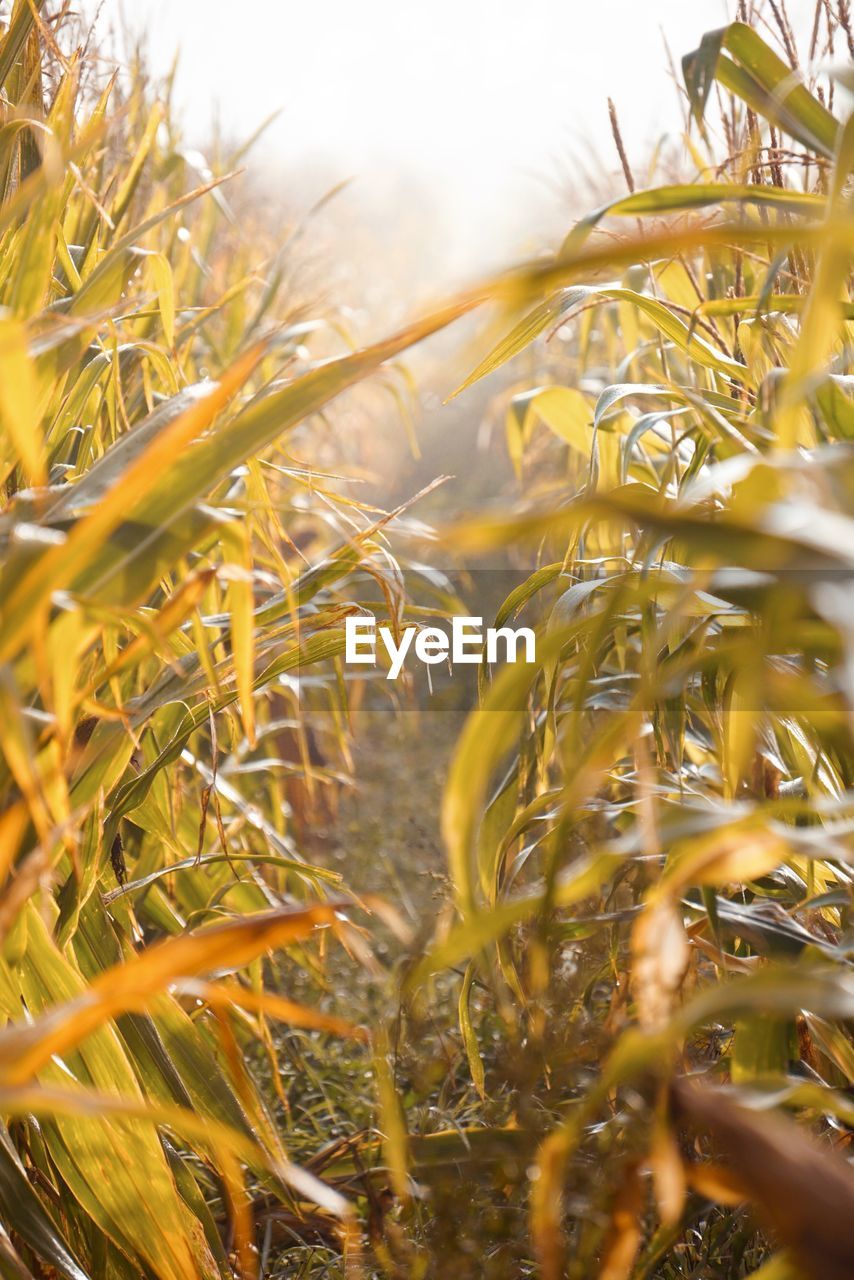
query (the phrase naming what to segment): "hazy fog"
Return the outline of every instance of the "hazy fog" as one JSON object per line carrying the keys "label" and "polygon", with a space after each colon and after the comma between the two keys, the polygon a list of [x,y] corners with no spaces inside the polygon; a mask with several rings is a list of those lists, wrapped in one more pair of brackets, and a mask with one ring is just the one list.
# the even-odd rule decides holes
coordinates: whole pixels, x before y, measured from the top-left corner
{"label": "hazy fog", "polygon": [[153,68],[165,72],[180,49],[177,97],[189,134],[202,144],[216,112],[231,136],[248,135],[270,113],[281,110],[255,157],[277,174],[288,174],[307,203],[340,178],[355,179],[339,204],[343,221],[357,208],[372,217],[386,240],[413,228],[426,256],[420,270],[440,287],[527,250],[540,226],[557,221],[586,169],[616,170],[618,163],[608,126],[606,97],[614,96],[628,148],[638,162],[659,132],[680,129],[680,107],[668,66],[663,30],[676,63],[704,31],[728,20],[724,0],[503,0],[316,0],[301,4],[286,0],[105,0],[101,23],[122,17],[132,30],[144,33]]}

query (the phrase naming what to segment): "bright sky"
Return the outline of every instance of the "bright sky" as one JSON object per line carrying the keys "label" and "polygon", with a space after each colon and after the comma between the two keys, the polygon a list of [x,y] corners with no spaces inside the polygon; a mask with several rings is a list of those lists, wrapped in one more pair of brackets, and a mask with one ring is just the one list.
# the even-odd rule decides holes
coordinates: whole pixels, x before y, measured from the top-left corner
{"label": "bright sky", "polygon": [[666,66],[663,30],[677,62],[705,31],[727,21],[725,0],[361,0],[104,0],[102,22],[122,16],[132,29],[145,32],[154,70],[164,71],[180,48],[177,100],[193,140],[203,142],[216,108],[231,135],[249,134],[267,114],[282,109],[259,155],[294,175],[309,199],[338,178],[352,177],[366,203],[407,198],[387,182],[391,173],[410,177],[417,190],[411,199],[423,201],[451,231],[444,262],[449,276],[506,259],[516,248],[527,214],[559,198],[549,186],[572,176],[571,157],[590,146],[602,149],[607,169],[617,166],[607,122],[607,96],[615,98],[629,152],[636,157],[660,129],[679,127],[677,99]]}
{"label": "bright sky", "polygon": [[119,0],[133,27],[146,30],[156,62],[164,67],[181,48],[181,95],[194,126],[205,128],[215,99],[236,131],[250,131],[262,116],[283,108],[274,138],[287,158],[324,152],[358,167],[371,157],[422,166],[471,198],[485,183],[489,194],[499,192],[515,173],[560,151],[579,135],[604,138],[604,99],[610,94],[621,101],[628,142],[645,142],[651,128],[672,118],[673,94],[665,69],[662,28],[676,57],[696,45],[699,34],[726,19],[724,0],[361,0]]}

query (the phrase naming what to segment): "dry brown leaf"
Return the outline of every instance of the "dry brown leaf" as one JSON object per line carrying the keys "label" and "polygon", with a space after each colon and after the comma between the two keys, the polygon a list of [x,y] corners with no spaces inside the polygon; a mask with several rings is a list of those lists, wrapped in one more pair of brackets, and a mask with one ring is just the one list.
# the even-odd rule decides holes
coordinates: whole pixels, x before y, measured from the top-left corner
{"label": "dry brown leaf", "polygon": [[674,1083],[673,1097],[676,1108],[693,1127],[710,1136],[729,1164],[736,1179],[765,1222],[791,1252],[809,1280],[850,1280],[854,1269],[854,1172],[845,1160],[829,1146],[821,1146],[791,1120],[775,1112],[758,1113],[736,1103],[726,1090],[682,1081]]}

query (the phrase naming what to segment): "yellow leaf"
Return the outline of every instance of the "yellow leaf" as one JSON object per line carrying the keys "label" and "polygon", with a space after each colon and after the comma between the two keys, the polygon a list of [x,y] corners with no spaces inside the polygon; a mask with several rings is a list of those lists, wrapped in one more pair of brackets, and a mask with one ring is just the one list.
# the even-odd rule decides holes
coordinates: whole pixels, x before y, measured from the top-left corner
{"label": "yellow leaf", "polygon": [[53,591],[68,584],[99,545],[111,534],[137,502],[156,488],[164,471],[173,464],[176,456],[205,429],[249,377],[264,351],[260,344],[242,355],[211,387],[208,394],[200,398],[170,423],[131,463],[121,478],[75,526],[62,542],[52,547],[25,572],[5,602],[5,611],[9,622],[4,639],[4,657],[21,642],[36,605]]}
{"label": "yellow leaf", "polygon": [[307,937],[316,927],[334,923],[344,904],[331,902],[304,908],[283,907],[160,941],[126,962],[110,968],[93,981],[83,995],[48,1010],[29,1024],[9,1027],[0,1032],[0,1078],[9,1083],[21,1083],[31,1078],[55,1055],[61,1055],[114,1016],[129,1010],[139,1011],[176,979],[227,966],[235,970],[270,949]]}
{"label": "yellow leaf", "polygon": [[151,258],[151,269],[157,291],[162,324],[165,338],[170,348],[175,348],[175,300],[172,270],[170,263],[163,254],[154,254]]}
{"label": "yellow leaf", "polygon": [[789,846],[781,836],[771,831],[742,825],[728,827],[674,848],[661,888],[672,896],[677,896],[689,885],[715,886],[752,880],[766,874],[785,861],[789,854]]}
{"label": "yellow leaf", "polygon": [[681,914],[672,903],[658,893],[648,903],[634,926],[631,939],[633,956],[632,979],[641,1025],[648,1030],[658,1030],[667,1023],[688,965],[689,949]]}
{"label": "yellow leaf", "polygon": [[649,1161],[652,1173],[655,1198],[663,1225],[673,1226],[679,1221],[684,1207],[686,1192],[686,1177],[679,1146],[663,1115],[656,1119],[649,1156]]}
{"label": "yellow leaf", "polygon": [[395,1193],[402,1200],[409,1199],[409,1185],[408,1168],[409,1160],[407,1131],[394,1079],[387,1031],[382,1027],[378,1035],[374,1063],[380,1110],[380,1126],[383,1137],[383,1148]]}
{"label": "yellow leaf", "polygon": [[547,388],[538,394],[532,402],[531,408],[555,434],[585,456],[589,456],[592,440],[592,428],[593,410],[585,397],[578,389],[557,386]]}
{"label": "yellow leaf", "polygon": [[46,467],[38,407],[38,387],[34,363],[29,356],[24,325],[9,316],[0,318],[0,422],[21,462],[28,482],[35,485],[43,485],[46,480]]}
{"label": "yellow leaf", "polygon": [[233,521],[221,529],[222,540],[229,553],[231,562],[226,571],[229,579],[228,600],[231,617],[231,637],[236,683],[243,726],[250,746],[255,746],[255,725],[253,692],[254,674],[255,630],[251,541],[247,524]]}
{"label": "yellow leaf", "polygon": [[473,1081],[481,1099],[485,1098],[485,1079],[483,1062],[480,1053],[477,1038],[472,1021],[469,1004],[472,983],[475,971],[474,963],[468,963],[460,993],[458,1011],[464,1045]]}

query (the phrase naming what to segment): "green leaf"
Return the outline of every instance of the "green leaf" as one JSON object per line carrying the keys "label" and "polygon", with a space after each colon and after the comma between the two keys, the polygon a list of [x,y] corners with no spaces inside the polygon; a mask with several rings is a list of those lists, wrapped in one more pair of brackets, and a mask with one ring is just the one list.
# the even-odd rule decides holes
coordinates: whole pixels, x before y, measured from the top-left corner
{"label": "green leaf", "polygon": [[0,1214],[4,1222],[14,1226],[14,1230],[42,1261],[54,1269],[67,1280],[91,1280],[75,1257],[73,1252],[44,1208],[36,1195],[4,1126],[0,1126]]}
{"label": "green leaf", "polygon": [[701,121],[714,77],[756,110],[806,146],[827,157],[833,156],[840,124],[817,98],[806,89],[798,77],[752,28],[741,22],[734,22],[727,27],[704,36],[699,49],[683,58],[683,72],[693,112]]}
{"label": "green leaf", "polygon": [[45,0],[15,0],[9,25],[0,45],[0,88],[5,87],[8,78],[15,64],[22,56],[26,42],[33,28],[35,20],[34,14],[39,13],[44,6]]}

